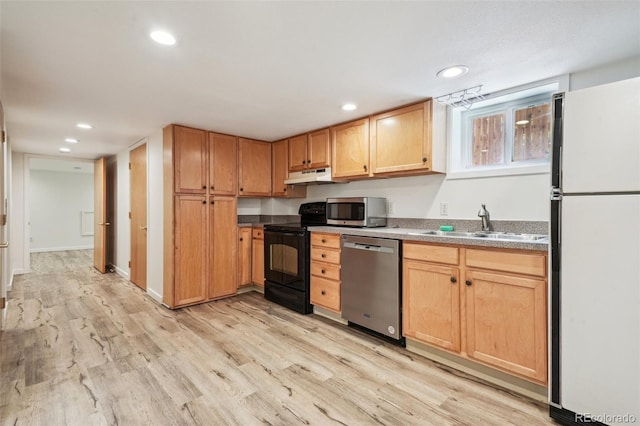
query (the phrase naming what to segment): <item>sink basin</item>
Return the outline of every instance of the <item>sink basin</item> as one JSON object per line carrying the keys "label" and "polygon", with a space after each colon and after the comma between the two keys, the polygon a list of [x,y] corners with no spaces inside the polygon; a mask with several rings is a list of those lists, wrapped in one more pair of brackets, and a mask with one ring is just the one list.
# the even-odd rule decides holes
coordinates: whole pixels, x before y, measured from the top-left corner
{"label": "sink basin", "polygon": [[509,233],[501,231],[478,231],[474,232],[464,231],[451,231],[429,230],[418,232],[410,232],[409,235],[429,235],[447,237],[470,238],[481,238],[502,240],[509,241],[539,241],[547,239],[548,235],[536,234],[525,234]]}

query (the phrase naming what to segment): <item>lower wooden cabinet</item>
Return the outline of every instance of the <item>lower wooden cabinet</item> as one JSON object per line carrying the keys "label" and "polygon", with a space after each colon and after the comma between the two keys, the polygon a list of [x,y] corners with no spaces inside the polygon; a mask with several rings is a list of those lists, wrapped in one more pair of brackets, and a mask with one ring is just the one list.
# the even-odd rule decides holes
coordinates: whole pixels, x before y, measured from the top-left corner
{"label": "lower wooden cabinet", "polygon": [[250,285],[252,281],[251,277],[252,267],[251,259],[252,257],[252,227],[238,227],[238,286]]}
{"label": "lower wooden cabinet", "polygon": [[237,285],[235,272],[237,268],[236,233],[237,210],[235,197],[222,197],[191,195],[179,195],[174,197],[174,217],[175,223],[173,231],[174,240],[173,261],[173,285],[168,288],[171,297],[166,299],[170,307],[179,307],[234,294]]}
{"label": "lower wooden cabinet", "polygon": [[262,227],[252,229],[252,245],[251,278],[252,283],[259,286],[264,287],[265,276],[264,275],[264,232]]}
{"label": "lower wooden cabinet", "polygon": [[316,232],[312,232],[311,236],[310,289],[310,298],[311,304],[336,312],[341,312],[340,291],[340,235]]}
{"label": "lower wooden cabinet", "polygon": [[456,247],[449,247],[418,243],[404,243],[403,250],[403,333],[406,337],[456,353],[463,357],[488,365],[540,384],[547,384],[547,294],[546,253],[537,252]]}

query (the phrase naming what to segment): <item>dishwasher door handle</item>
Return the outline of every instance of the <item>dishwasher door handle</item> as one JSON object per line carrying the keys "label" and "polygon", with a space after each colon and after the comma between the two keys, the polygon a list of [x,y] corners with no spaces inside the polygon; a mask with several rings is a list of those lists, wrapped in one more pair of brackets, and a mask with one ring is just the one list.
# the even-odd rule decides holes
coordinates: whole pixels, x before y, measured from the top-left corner
{"label": "dishwasher door handle", "polygon": [[349,248],[353,249],[369,251],[374,252],[389,253],[393,253],[396,251],[392,248],[369,244],[359,243],[355,243],[346,241],[342,244],[344,248]]}

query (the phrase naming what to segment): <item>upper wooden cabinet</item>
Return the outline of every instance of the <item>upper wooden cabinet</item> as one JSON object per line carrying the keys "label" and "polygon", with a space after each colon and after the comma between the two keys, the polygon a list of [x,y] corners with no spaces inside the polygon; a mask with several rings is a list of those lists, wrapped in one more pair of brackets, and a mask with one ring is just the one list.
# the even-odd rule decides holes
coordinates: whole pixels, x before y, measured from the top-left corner
{"label": "upper wooden cabinet", "polygon": [[174,181],[174,192],[188,194],[205,194],[207,187],[207,155],[206,132],[202,130],[179,126],[173,126],[173,159]]}
{"label": "upper wooden cabinet", "polygon": [[330,139],[329,128],[297,136],[289,139],[289,171],[301,171],[307,169],[314,169],[328,167],[330,166]]}
{"label": "upper wooden cabinet", "polygon": [[287,185],[283,182],[288,178],[288,164],[289,144],[290,140],[284,140],[272,143],[272,196],[275,197],[300,198],[306,197],[306,186],[301,186]]}
{"label": "upper wooden cabinet", "polygon": [[[432,171],[434,160],[432,155],[433,133],[432,119],[433,111],[433,100],[376,115],[370,118],[371,170],[374,175],[379,174],[406,172],[410,171],[419,172]],[[440,158],[434,162],[439,166]]]}
{"label": "upper wooden cabinet", "polygon": [[238,138],[234,136],[209,132],[209,149],[208,153],[209,163],[209,193],[216,195],[235,195],[237,191],[237,164]]}
{"label": "upper wooden cabinet", "polygon": [[365,118],[337,126],[331,128],[332,175],[335,178],[364,178],[370,176],[369,157],[369,119]]}
{"label": "upper wooden cabinet", "polygon": [[271,143],[267,142],[243,138],[239,138],[238,161],[238,181],[239,185],[238,192],[238,196],[257,197],[267,197],[271,196],[272,177],[271,174]]}

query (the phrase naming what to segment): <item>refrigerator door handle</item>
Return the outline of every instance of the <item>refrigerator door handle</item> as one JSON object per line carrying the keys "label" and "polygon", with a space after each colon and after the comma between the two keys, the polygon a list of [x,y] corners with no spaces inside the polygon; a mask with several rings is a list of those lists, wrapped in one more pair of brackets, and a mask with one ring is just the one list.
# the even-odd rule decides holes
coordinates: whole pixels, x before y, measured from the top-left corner
{"label": "refrigerator door handle", "polygon": [[550,196],[550,200],[553,201],[561,201],[563,197],[563,192],[561,188],[557,187],[551,187]]}

